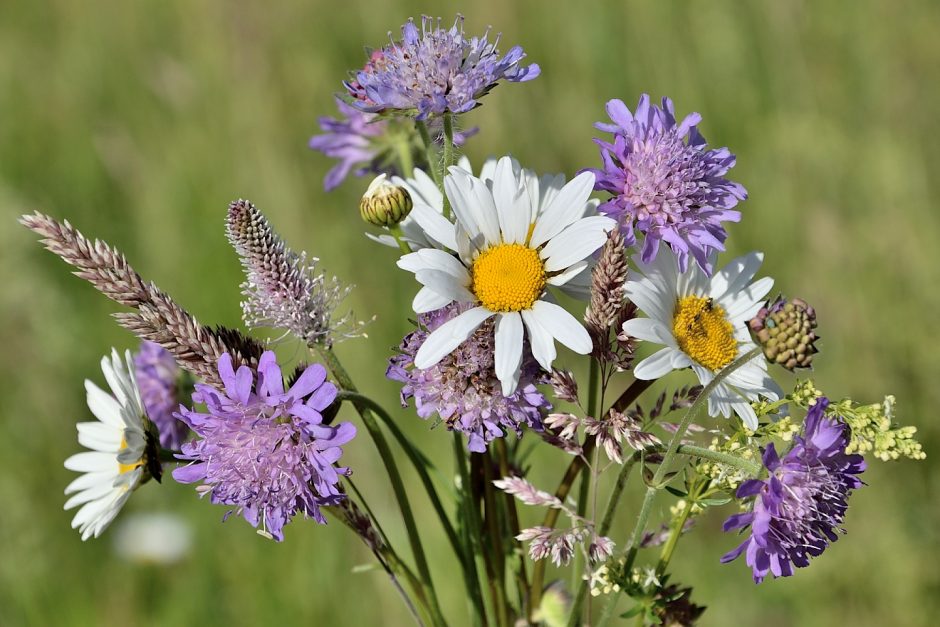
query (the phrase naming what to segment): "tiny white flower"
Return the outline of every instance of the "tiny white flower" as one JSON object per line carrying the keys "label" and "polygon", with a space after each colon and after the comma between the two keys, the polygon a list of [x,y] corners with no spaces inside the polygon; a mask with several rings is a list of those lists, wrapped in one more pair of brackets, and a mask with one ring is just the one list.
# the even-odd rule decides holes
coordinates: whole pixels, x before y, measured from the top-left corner
{"label": "tiny white flower", "polygon": [[64,505],[65,510],[83,505],[73,518],[72,526],[81,532],[83,541],[92,536],[99,537],[119,512],[133,491],[150,476],[148,448],[152,449],[153,437],[148,433],[149,421],[146,417],[134,373],[134,367],[130,351],[126,351],[124,361],[113,348],[111,356],[102,358],[101,369],[111,389],[110,395],[90,381],[85,381],[88,407],[99,421],[77,423],[79,443],[91,450],[73,455],[64,462],[66,468],[83,474],[65,488],[65,494],[74,494]]}
{"label": "tiny white flower", "polygon": [[515,160],[504,156],[491,168],[484,168],[485,178],[477,178],[461,167],[451,167],[443,185],[456,218],[456,224],[445,218],[440,209],[417,200],[410,214],[432,246],[401,257],[398,266],[411,272],[423,286],[412,303],[415,313],[434,311],[455,301],[477,305],[436,329],[421,346],[414,360],[418,369],[430,368],[465,341],[485,320],[495,316],[495,370],[505,396],[513,393],[517,386],[526,335],[534,358],[548,371],[556,355],[555,339],[581,355],[591,352],[591,337],[576,318],[546,297],[548,285],[563,288],[589,266],[589,257],[602,246],[616,222],[606,217],[592,215],[594,205],[590,201],[595,175],[585,171],[566,184],[562,176],[541,179],[522,169]]}
{"label": "tiny white flower", "polygon": [[[626,296],[649,317],[629,320],[623,326],[624,333],[638,339],[666,346],[635,366],[634,375],[637,379],[650,380],[659,378],[673,370],[691,367],[703,385],[707,385],[715,376],[736,359],[755,348],[746,323],[757,314],[773,284],[773,279],[766,277],[751,283],[763,260],[763,253],[752,253],[733,260],[710,278],[695,264],[691,264],[686,272],[680,274],[674,253],[667,249],[661,251],[649,265],[635,259],[642,277],[626,281]],[[733,372],[719,384],[708,398],[709,414],[727,417],[734,411],[749,429],[756,429],[759,421],[749,402],[762,396],[776,401],[783,392],[768,375],[765,358],[761,353]]]}

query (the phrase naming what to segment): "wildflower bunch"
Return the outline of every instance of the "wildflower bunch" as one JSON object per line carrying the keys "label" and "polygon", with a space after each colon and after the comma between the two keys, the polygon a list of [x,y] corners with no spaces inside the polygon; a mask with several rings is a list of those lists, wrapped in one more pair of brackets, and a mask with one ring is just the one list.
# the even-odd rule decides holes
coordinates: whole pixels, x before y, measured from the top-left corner
{"label": "wildflower bunch", "polygon": [[[714,508],[736,507],[724,527],[743,536],[721,561],[743,558],[755,582],[791,575],[819,558],[850,525],[849,502],[871,460],[924,459],[915,427],[900,424],[893,395],[876,404],[830,400],[808,379],[786,394],[777,379],[781,372],[811,367],[825,355],[816,330],[826,318],[804,299],[768,298],[775,280],[762,274],[763,252],[719,260],[747,194],[729,175],[737,160],[728,148],[708,148],[697,112],[681,117],[668,97],[655,104],[645,93],[632,111],[618,98],[605,103],[610,122],[599,123],[600,168],[585,162],[579,172],[539,174],[510,156],[511,144],[475,167],[457,151],[472,131],[460,133],[461,120],[500,83],[525,83],[541,73],[517,45],[500,52],[501,37],[465,35],[463,16],[449,28],[428,17],[410,21],[341,86],[338,118],[324,117],[309,146],[338,161],[325,178],[329,190],[351,175],[375,174],[355,207],[379,247],[352,252],[390,270],[411,302],[408,311],[381,311],[407,331],[383,368],[402,405],[422,421],[392,416],[381,402],[357,389],[353,377],[382,369],[347,372],[337,351],[340,339],[365,338],[361,323],[339,309],[351,287],[319,270],[319,259],[291,248],[253,203],[237,199],[225,212],[225,232],[243,272],[241,316],[248,331],[203,325],[155,284],[144,279],[118,250],[40,212],[20,220],[93,287],[123,307],[115,319],[143,341],[134,357],[114,351],[101,362],[110,393],[86,381],[91,421],[78,423],[79,452],[65,460],[66,467],[81,474],[64,489],[82,540],[102,534],[137,490],[170,477],[243,519],[265,537],[283,542],[285,524],[307,518],[323,525],[332,516],[363,541],[419,626],[464,623],[463,607],[442,607],[430,559],[449,560],[476,625],[604,624],[617,614],[645,625],[693,625],[705,610],[670,574],[677,547]],[[402,529],[385,534],[398,520],[379,519],[351,475],[374,449],[381,465]],[[439,525],[448,550],[427,554],[423,535],[430,524]],[[433,515],[419,521],[412,505],[417,490]],[[575,573],[547,586],[549,564]],[[615,525],[623,509],[636,514],[632,531]],[[248,335],[259,328],[278,332],[273,341]],[[554,490],[535,487],[555,478]],[[424,439],[416,433],[443,425]]]}

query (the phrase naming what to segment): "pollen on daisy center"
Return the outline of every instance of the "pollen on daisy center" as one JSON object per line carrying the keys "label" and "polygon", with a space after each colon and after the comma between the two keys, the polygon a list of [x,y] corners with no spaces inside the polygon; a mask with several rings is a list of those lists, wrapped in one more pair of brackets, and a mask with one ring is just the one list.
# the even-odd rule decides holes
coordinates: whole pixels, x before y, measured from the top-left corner
{"label": "pollen on daisy center", "polygon": [[487,309],[497,312],[521,311],[530,308],[540,295],[545,286],[546,276],[543,263],[537,251],[521,244],[499,244],[482,252],[473,263],[471,270],[472,283],[471,288],[474,294]]}
{"label": "pollen on daisy center", "polygon": [[673,334],[681,350],[693,360],[714,372],[719,370],[734,360],[738,353],[737,342],[731,322],[727,319],[726,312],[710,298],[692,295],[681,298],[677,301],[673,317]]}

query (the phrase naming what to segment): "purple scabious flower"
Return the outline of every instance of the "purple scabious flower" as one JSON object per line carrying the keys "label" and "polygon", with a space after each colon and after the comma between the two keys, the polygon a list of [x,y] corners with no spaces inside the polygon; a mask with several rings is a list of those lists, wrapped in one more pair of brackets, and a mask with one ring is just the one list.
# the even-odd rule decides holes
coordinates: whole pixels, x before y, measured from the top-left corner
{"label": "purple scabious flower", "polygon": [[521,47],[515,46],[503,57],[497,50],[499,35],[493,43],[488,42],[489,30],[480,37],[465,38],[463,30],[463,18],[459,15],[450,29],[441,28],[439,20],[424,15],[420,32],[411,18],[402,28],[402,41],[394,41],[372,54],[370,61],[352,80],[344,83],[355,107],[368,112],[399,111],[423,120],[446,113],[464,113],[478,106],[478,100],[504,79],[511,82],[524,82],[535,78],[541,73],[538,64],[523,66],[519,63],[526,56]]}
{"label": "purple scabious flower", "polygon": [[645,235],[641,258],[648,264],[655,258],[661,242],[668,244],[675,252],[681,272],[686,272],[689,254],[709,276],[712,271],[708,251],[723,250],[727,234],[721,223],[740,221],[740,213],[732,208],[748,196],[744,187],[723,177],[735,164],[735,156],[726,148],[706,150],[706,142],[695,126],[702,120],[698,113],[692,113],[677,124],[672,100],[663,97],[661,108],[651,104],[648,94],[643,94],[633,114],[621,100],[610,100],[605,108],[613,123],[595,123],[596,129],[614,134],[612,142],[594,139],[601,149],[603,168],[590,170],[596,175],[595,190],[609,192],[614,196],[599,206],[598,211],[619,221],[628,246],[636,242],[636,229]]}
{"label": "purple scabious flower", "polygon": [[160,445],[165,449],[178,450],[191,433],[186,423],[178,419],[174,415],[181,400],[188,396],[187,375],[178,365],[172,354],[158,344],[148,341],[143,341],[138,352],[134,356],[135,373],[143,404],[148,416],[158,429]]}
{"label": "purple scabious flower", "polygon": [[197,385],[192,401],[205,404],[207,412],[200,412],[181,406],[178,414],[200,438],[184,444],[179,458],[192,462],[173,471],[174,479],[182,483],[204,482],[196,490],[201,494],[209,493],[211,502],[234,506],[232,511],[241,515],[261,533],[279,541],[283,539],[282,529],[297,512],[325,524],[320,506],[338,504],[344,497],[338,485],[340,476],[349,474],[349,469],[335,465],[342,455],[342,447],[356,435],[356,428],[347,421],[334,426],[323,424],[322,412],[336,399],[337,389],[326,380],[326,370],[320,365],[308,366],[287,391],[273,352],[267,351],[261,356],[256,374],[245,365],[233,370],[231,355],[224,353],[218,361],[218,370],[224,385],[223,392],[202,384]]}
{"label": "purple scabious flower", "polygon": [[825,417],[824,412],[830,401],[821,396],[807,413],[802,436],[794,437],[794,444],[783,460],[779,458],[773,444],[769,444],[763,455],[763,462],[769,473],[768,479],[744,481],[736,492],[738,498],[755,497],[752,512],[731,516],[724,524],[725,531],[751,526],[751,534],[742,544],[721,558],[722,563],[733,561],[742,553],[746,553],[746,564],[752,568],[754,581],[759,584],[769,572],[776,578],[793,575],[793,566],[806,567],[810,558],[820,555],[830,543],[836,541],[847,509],[847,499],[851,491],[864,485],[858,477],[867,467],[861,455],[845,453],[850,440],[850,427],[839,420]]}
{"label": "purple scabious flower", "polygon": [[541,410],[550,410],[551,405],[535,384],[547,383],[547,376],[527,350],[523,355],[519,385],[514,393],[504,397],[495,370],[494,353],[494,323],[492,319],[485,322],[460,346],[434,366],[422,370],[414,367],[414,356],[431,332],[469,308],[467,304],[451,304],[444,308],[419,315],[419,328],[405,337],[400,347],[400,353],[390,359],[386,377],[404,384],[400,394],[402,406],[407,407],[409,398],[414,398],[418,416],[425,419],[437,413],[450,430],[462,431],[468,438],[468,449],[473,452],[484,452],[488,443],[512,430],[520,436],[522,424],[541,432],[543,427]]}

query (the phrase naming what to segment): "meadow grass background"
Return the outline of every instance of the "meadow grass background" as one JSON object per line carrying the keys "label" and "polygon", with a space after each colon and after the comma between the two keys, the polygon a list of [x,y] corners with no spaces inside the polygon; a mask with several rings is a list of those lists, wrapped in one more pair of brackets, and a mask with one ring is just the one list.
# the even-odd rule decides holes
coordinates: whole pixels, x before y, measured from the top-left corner
{"label": "meadow grass background", "polygon": [[[701,111],[703,132],[712,145],[728,145],[739,158],[733,177],[750,190],[742,224],[731,226],[730,251],[766,250],[765,270],[787,294],[804,296],[818,308],[824,350],[814,374],[824,392],[874,402],[893,392],[901,421],[918,425],[928,461],[873,464],[848,513],[847,536],[799,576],[754,586],[743,563],[721,566],[717,558],[738,541],[719,532],[724,512],[715,512],[684,540],[674,563],[677,579],[696,587],[695,600],[709,606],[703,625],[929,625],[940,612],[937,476],[940,273],[938,198],[940,162],[940,4],[924,0],[899,4],[868,0],[853,2],[479,2],[458,7],[410,2],[294,2],[5,0],[0,12],[0,347],[0,625],[303,624],[311,625],[408,624],[402,607],[380,574],[350,572],[369,557],[341,525],[291,524],[284,544],[265,541],[238,518],[221,525],[222,509],[197,500],[190,486],[149,484],[130,501],[128,511],[180,511],[195,527],[196,543],[188,560],[168,570],[130,565],[115,557],[109,536],[82,544],[62,509],[62,490],[71,478],[61,461],[78,450],[73,424],[87,418],[81,379],[101,379],[96,363],[109,346],[134,347],[135,341],[108,319],[118,308],[75,277],[14,221],[19,214],[40,208],[122,248],[139,271],[155,281],[205,322],[238,325],[240,270],[221,228],[229,200],[252,198],[293,245],[322,258],[328,270],[358,285],[349,302],[364,317],[378,314],[369,337],[336,348],[363,388],[393,407],[398,390],[381,377],[389,350],[406,330],[413,280],[393,267],[393,253],[365,241],[355,205],[367,182],[353,179],[331,195],[323,192],[321,179],[332,163],[305,147],[349,69],[363,64],[363,46],[378,46],[411,14],[465,12],[471,33],[491,24],[504,33],[504,49],[518,42],[544,70],[538,81],[497,88],[465,122],[483,128],[465,149],[473,160],[510,151],[535,170],[571,172],[598,163],[591,126],[612,96],[633,104],[641,92],[673,97],[679,112]],[[384,475],[368,438],[360,438],[345,457],[394,538],[403,538]],[[438,585],[455,626],[466,622],[460,583],[436,526],[425,516]],[[402,427],[444,463],[450,438],[401,411]],[[548,451],[535,478],[553,487],[568,460]],[[622,542],[636,513],[628,504],[615,531]],[[295,346],[278,348],[284,359],[300,356]]]}

